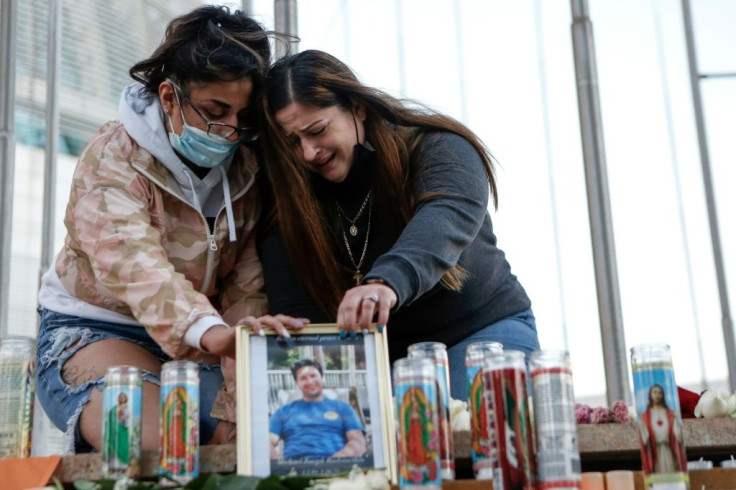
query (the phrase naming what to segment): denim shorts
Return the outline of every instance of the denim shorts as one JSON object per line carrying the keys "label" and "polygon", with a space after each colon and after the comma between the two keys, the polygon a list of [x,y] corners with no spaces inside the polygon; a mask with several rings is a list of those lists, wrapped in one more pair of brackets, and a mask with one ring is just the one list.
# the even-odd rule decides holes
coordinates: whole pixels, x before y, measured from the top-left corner
{"label": "denim shorts", "polygon": [[465,364],[465,358],[467,345],[479,341],[493,341],[502,343],[504,350],[515,350],[525,352],[528,361],[530,353],[540,348],[536,328],[535,318],[531,309],[510,316],[483,328],[467,338],[447,349],[450,375],[450,389],[452,398],[463,401],[467,401],[467,376]]}
{"label": "denim shorts", "polygon": [[[88,452],[93,449],[81,436],[78,424],[80,414],[89,401],[94,389],[103,385],[103,377],[70,387],[61,377],[61,370],[68,359],[83,347],[95,342],[108,339],[118,339],[134,343],[144,348],[158,358],[162,363],[171,360],[161,349],[142,327],[91,320],[59,313],[43,308],[38,308],[41,318],[37,346],[36,392],[43,409],[54,424],[65,433],[63,453]],[[200,440],[202,444],[209,442],[219,421],[209,415],[222,382],[220,365],[200,364]],[[142,370],[143,381],[160,385],[160,377],[156,374]]]}

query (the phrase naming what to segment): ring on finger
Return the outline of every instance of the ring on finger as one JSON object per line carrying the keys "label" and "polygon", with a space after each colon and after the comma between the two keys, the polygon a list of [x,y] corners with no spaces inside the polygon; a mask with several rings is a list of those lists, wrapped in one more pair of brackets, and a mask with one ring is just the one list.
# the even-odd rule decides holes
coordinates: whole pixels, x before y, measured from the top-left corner
{"label": "ring on finger", "polygon": [[374,294],[367,295],[363,297],[364,300],[368,300],[374,302],[374,303],[378,303],[379,302],[379,298],[377,294],[376,293],[372,293]]}

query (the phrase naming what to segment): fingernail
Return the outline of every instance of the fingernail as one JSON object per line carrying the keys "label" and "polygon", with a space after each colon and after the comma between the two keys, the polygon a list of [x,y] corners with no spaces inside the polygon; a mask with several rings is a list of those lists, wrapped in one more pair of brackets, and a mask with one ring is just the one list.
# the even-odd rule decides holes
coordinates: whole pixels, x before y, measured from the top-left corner
{"label": "fingernail", "polygon": [[383,333],[384,327],[383,325],[378,325],[378,331],[379,333]]}
{"label": "fingernail", "polygon": [[287,331],[285,331],[282,336],[282,337],[287,338],[291,338],[291,336],[289,332]]}
{"label": "fingernail", "polygon": [[263,337],[264,336],[266,335],[264,331],[262,330],[259,331],[259,336]]}
{"label": "fingernail", "polygon": [[345,339],[347,334],[346,335],[346,331],[342,330],[340,332],[340,338],[344,340]]}
{"label": "fingernail", "polygon": [[296,320],[298,321],[295,321],[295,326],[300,327],[302,327],[306,324],[302,321],[300,320]]}
{"label": "fingernail", "polygon": [[368,334],[369,330],[366,328],[362,328],[362,330],[361,330],[363,335],[364,335]]}
{"label": "fingernail", "polygon": [[353,329],[352,331],[351,329],[350,334],[351,339],[355,339],[356,337],[356,333]]}

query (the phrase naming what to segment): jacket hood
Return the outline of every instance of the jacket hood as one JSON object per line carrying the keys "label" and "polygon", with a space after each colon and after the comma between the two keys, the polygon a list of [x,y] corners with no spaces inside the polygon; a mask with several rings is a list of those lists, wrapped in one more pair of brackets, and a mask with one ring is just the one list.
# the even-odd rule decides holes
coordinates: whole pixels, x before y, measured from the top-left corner
{"label": "jacket hood", "polygon": [[207,216],[215,216],[223,202],[223,178],[229,169],[231,162],[222,165],[222,169],[210,171],[202,180],[196,176],[181,160],[171,147],[165,122],[163,110],[157,95],[149,93],[141,83],[136,82],[125,88],[120,99],[119,108],[120,119],[126,131],[135,142],[149,152],[168,169],[189,203],[196,207]]}

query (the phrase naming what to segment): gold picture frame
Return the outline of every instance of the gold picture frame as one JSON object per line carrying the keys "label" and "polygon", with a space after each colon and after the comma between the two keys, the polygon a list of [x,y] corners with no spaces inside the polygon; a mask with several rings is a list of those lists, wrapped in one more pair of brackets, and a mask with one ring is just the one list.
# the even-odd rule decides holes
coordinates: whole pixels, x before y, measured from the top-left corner
{"label": "gold picture frame", "polygon": [[[364,333],[357,334],[355,339],[341,339],[336,324],[315,324],[293,333],[286,340],[269,329],[264,329],[265,335],[257,335],[247,326],[238,327],[236,343],[237,389],[237,472],[242,475],[267,476],[271,474],[293,474],[326,476],[347,472],[355,465],[365,469],[385,469],[391,483],[397,483],[396,467],[395,427],[386,332],[378,332],[375,324]],[[273,427],[281,427],[278,416],[271,426],[271,418],[280,407],[294,407],[294,400],[300,400],[302,396],[289,369],[295,359],[314,359],[322,367],[325,398],[346,401],[363,425],[366,451],[359,457],[286,457],[289,450],[293,455],[296,442],[287,448],[288,440],[271,434]],[[324,413],[324,418],[337,416],[333,410]]]}

